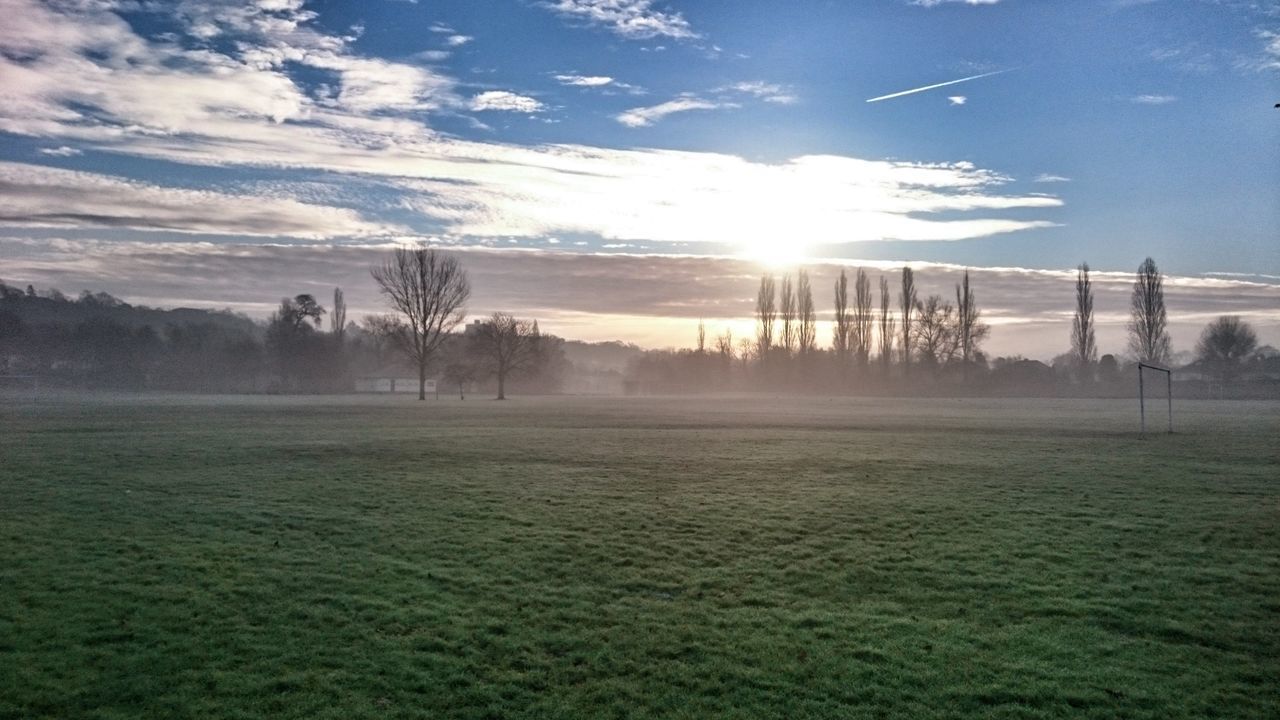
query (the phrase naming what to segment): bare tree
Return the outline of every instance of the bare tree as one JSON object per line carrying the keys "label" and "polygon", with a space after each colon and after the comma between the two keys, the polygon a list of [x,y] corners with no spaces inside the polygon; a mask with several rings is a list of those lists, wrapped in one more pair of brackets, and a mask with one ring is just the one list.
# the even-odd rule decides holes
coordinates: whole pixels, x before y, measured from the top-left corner
{"label": "bare tree", "polygon": [[849,343],[850,329],[850,318],[848,312],[848,282],[846,270],[842,269],[839,277],[835,284],[835,323],[833,331],[833,348],[842,369],[846,366]]}
{"label": "bare tree", "polygon": [[756,309],[757,325],[757,354],[760,359],[767,358],[773,346],[774,327],[777,315],[776,303],[775,280],[771,275],[764,274],[761,278],[757,299]]}
{"label": "bare tree", "polygon": [[340,287],[335,287],[333,295],[333,306],[330,315],[330,329],[340,348],[344,342],[347,317],[347,308],[344,297],[344,294]]}
{"label": "bare tree", "polygon": [[859,268],[856,275],[855,284],[854,307],[851,328],[851,350],[860,368],[865,368],[868,363],[873,340],[874,316],[872,295],[868,276],[864,269]]}
{"label": "bare tree", "polygon": [[800,355],[807,355],[816,350],[816,316],[810,280],[807,272],[799,269],[797,283],[797,306],[799,325],[797,338]]}
{"label": "bare tree", "polygon": [[472,337],[473,348],[476,354],[488,361],[498,380],[497,400],[505,400],[505,382],[510,373],[531,368],[540,359],[541,337],[535,321],[520,320],[506,313],[494,313],[488,320],[480,324]]}
{"label": "bare tree", "polygon": [[1197,344],[1197,358],[1207,369],[1216,374],[1223,385],[1230,383],[1238,373],[1241,363],[1249,357],[1258,346],[1257,336],[1252,327],[1238,316],[1222,316],[1211,322],[1203,331]]}
{"label": "bare tree", "polygon": [[1093,315],[1093,296],[1088,263],[1082,263],[1077,269],[1075,300],[1075,310],[1073,318],[1071,341],[1072,352],[1081,380],[1091,378],[1093,369],[1097,362],[1098,356],[1095,335]]}
{"label": "bare tree", "polygon": [[970,286],[969,274],[966,269],[961,283],[956,285],[956,316],[955,341],[966,379],[968,378],[969,369],[979,345],[989,333],[989,326],[980,320],[981,314],[976,303],[976,298]]}
{"label": "bare tree", "polygon": [[734,348],[732,330],[726,328],[723,334],[716,338],[716,352],[722,357],[732,361],[735,353]]}
{"label": "bare tree", "polygon": [[894,342],[894,319],[891,314],[891,295],[888,281],[882,274],[879,278],[880,302],[879,333],[879,356],[883,373],[887,378],[891,366],[892,358],[892,350]]}
{"label": "bare tree", "polygon": [[786,352],[789,357],[795,348],[798,326],[796,319],[796,301],[791,279],[789,275],[784,275],[781,281],[779,306],[782,328],[782,345]]}
{"label": "bare tree", "polygon": [[1171,344],[1167,329],[1167,317],[1164,301],[1162,276],[1152,258],[1148,257],[1139,267],[1131,299],[1131,321],[1129,327],[1129,348],[1139,361],[1160,365],[1167,364],[1171,354]]}
{"label": "bare tree", "polygon": [[957,345],[954,318],[954,309],[949,303],[945,303],[940,295],[931,295],[924,301],[917,301],[916,308],[917,318],[913,325],[913,344],[922,364],[932,368],[942,365],[955,357]]}
{"label": "bare tree", "polygon": [[909,374],[910,370],[914,340],[913,313],[918,303],[918,298],[914,283],[914,275],[911,268],[904,266],[902,273],[901,286],[899,298],[901,325],[901,360],[904,375]]}
{"label": "bare tree", "polygon": [[391,258],[370,271],[389,305],[400,315],[396,318],[398,326],[392,337],[418,368],[419,382],[419,400],[425,400],[425,385],[428,365],[444,338],[464,320],[463,310],[470,293],[470,286],[465,272],[456,259],[429,248],[397,248]]}
{"label": "bare tree", "polygon": [[700,318],[697,331],[697,353],[700,355],[704,354],[706,349],[706,333],[704,321]]}

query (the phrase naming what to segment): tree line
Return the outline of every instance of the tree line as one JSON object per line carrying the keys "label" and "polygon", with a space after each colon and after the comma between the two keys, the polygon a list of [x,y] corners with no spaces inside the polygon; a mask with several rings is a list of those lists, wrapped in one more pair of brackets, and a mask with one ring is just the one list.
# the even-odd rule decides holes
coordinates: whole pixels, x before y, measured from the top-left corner
{"label": "tree line", "polygon": [[164,310],[133,306],[106,293],[84,293],[75,300],[56,290],[23,289],[0,282],[0,379],[9,384],[29,381],[57,385],[133,390],[314,393],[350,392],[357,377],[417,376],[419,399],[425,399],[427,379],[435,378],[464,395],[467,389],[492,386],[502,400],[514,380],[523,392],[558,392],[569,369],[562,338],[541,334],[537,322],[497,312],[460,330],[471,286],[457,259],[428,248],[401,249],[370,272],[391,312],[349,321],[343,289],[335,288],[327,309],[314,295],[305,293],[283,298],[264,325],[232,312],[188,309]]}
{"label": "tree line", "polygon": [[[1167,367],[1173,358],[1163,291],[1163,275],[1150,257],[1138,267],[1131,296],[1127,356],[1099,355],[1095,331],[1093,288],[1087,263],[1077,267],[1074,314],[1070,330],[1070,351],[1047,364],[1017,356],[990,358],[981,350],[990,333],[967,269],[949,297],[934,293],[921,297],[912,267],[903,267],[896,277],[880,275],[874,284],[866,269],[842,270],[834,280],[830,348],[819,348],[811,278],[805,269],[780,278],[766,272],[759,280],[754,309],[754,335],[735,341],[729,329],[707,344],[705,323],[700,320],[694,349],[650,352],[632,362],[628,370],[629,389],[638,392],[684,392],[700,390],[778,390],[907,393],[983,392],[990,393],[1118,394],[1130,391],[1122,366],[1138,362]],[[1189,374],[1216,384],[1219,394],[1249,371],[1274,387],[1277,361],[1275,349],[1258,347],[1256,332],[1237,316],[1223,316],[1210,323],[1201,334]]]}

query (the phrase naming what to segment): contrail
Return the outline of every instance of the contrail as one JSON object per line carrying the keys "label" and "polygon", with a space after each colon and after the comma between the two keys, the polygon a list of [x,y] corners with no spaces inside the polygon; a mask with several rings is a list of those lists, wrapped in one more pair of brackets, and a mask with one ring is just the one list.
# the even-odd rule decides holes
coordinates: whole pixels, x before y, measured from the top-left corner
{"label": "contrail", "polygon": [[865,102],[871,103],[917,93],[934,89],[1009,72],[1017,68],[1011,68],[1004,70],[990,72],[935,84],[902,91],[869,99]]}

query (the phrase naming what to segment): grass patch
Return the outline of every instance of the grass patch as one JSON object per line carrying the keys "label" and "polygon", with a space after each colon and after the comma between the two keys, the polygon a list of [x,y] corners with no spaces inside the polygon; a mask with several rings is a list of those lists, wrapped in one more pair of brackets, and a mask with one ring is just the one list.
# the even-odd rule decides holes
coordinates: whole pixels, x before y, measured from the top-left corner
{"label": "grass patch", "polygon": [[1280,403],[1180,403],[1177,436],[1137,436],[1132,403],[1107,401],[780,399],[517,399],[506,403],[357,398],[6,398],[0,429],[0,717],[493,717],[1267,717],[1280,715]]}

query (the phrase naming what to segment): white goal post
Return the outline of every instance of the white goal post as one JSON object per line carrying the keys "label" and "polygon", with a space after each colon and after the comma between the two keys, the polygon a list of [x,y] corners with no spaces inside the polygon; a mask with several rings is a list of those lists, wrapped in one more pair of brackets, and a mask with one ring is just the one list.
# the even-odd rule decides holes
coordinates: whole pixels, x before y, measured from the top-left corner
{"label": "white goal post", "polygon": [[1173,433],[1172,416],[1172,396],[1171,369],[1165,368],[1140,362],[1138,362],[1138,379],[1140,404],[1141,432],[1146,433],[1145,396],[1145,387],[1143,371],[1147,370],[1164,373],[1166,377],[1166,381],[1168,412],[1168,433]]}

